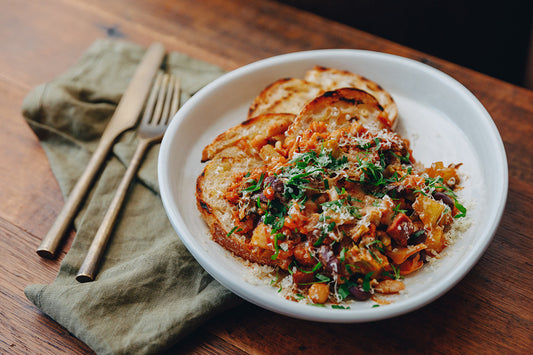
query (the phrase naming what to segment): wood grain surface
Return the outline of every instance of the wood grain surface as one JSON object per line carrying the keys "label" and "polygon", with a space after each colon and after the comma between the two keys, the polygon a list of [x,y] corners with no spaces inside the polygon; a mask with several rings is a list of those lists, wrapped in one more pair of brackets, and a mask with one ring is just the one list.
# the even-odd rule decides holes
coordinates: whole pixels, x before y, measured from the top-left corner
{"label": "wood grain surface", "polygon": [[[26,94],[36,85],[50,80],[68,68],[97,38],[116,37],[147,46],[154,41],[161,41],[169,51],[180,51],[230,70],[269,56],[303,50],[327,48],[351,48],[372,50],[396,54],[422,61],[454,77],[475,94],[493,117],[503,139],[509,162],[509,197],[502,221],[492,243],[480,261],[462,281],[443,297],[415,312],[388,320],[364,324],[343,325],[308,322],[284,317],[248,304],[215,317],[170,350],[175,353],[197,354],[208,353],[253,354],[396,353],[440,353],[453,354],[484,353],[527,354],[533,347],[533,267],[531,263],[533,246],[533,92],[526,90],[311,14],[268,0],[130,1],[78,0],[2,0],[0,15],[0,214],[0,353],[17,354],[87,354],[91,350],[31,304],[22,293],[27,284],[53,282],[64,253],[56,260],[44,260],[35,255],[35,250],[58,214],[64,200],[39,142],[21,117],[21,104]],[[71,237],[63,250],[68,250]]]}

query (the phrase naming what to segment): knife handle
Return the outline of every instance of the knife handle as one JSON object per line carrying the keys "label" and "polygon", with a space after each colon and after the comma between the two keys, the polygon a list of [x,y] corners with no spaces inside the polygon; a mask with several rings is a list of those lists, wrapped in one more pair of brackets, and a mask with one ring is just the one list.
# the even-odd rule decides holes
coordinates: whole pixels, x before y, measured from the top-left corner
{"label": "knife handle", "polygon": [[45,258],[53,258],[67,230],[70,226],[95,176],[100,169],[117,137],[126,130],[135,126],[143,107],[151,87],[153,79],[159,69],[166,51],[161,43],[154,43],[148,48],[135,73],[104,132],[96,149],[83,173],[77,182],[51,228],[43,239],[37,250],[38,255]]}
{"label": "knife handle", "polygon": [[94,177],[102,165],[109,151],[113,144],[113,140],[109,138],[103,138],[100,142],[93,154],[85,170],[78,180],[51,228],[43,239],[37,251],[38,255],[45,258],[53,258],[67,230],[70,226],[86,193],[90,186]]}

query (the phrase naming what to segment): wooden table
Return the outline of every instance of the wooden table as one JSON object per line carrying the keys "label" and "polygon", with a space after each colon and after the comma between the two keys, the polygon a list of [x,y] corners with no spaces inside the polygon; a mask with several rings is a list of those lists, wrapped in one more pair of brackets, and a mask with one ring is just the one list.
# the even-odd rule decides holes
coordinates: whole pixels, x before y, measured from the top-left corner
{"label": "wooden table", "polygon": [[49,0],[45,2],[25,0],[2,0],[0,15],[0,182],[0,353],[91,353],[90,349],[37,309],[23,295],[25,285],[53,281],[64,253],[56,260],[44,260],[35,255],[35,250],[64,203],[61,193],[38,141],[22,118],[20,110],[23,98],[35,85],[52,79],[70,66],[95,39],[107,36],[118,37],[145,45],[159,40],[171,51],[180,51],[230,70],[259,59],[288,52],[322,48],[356,48],[386,52],[419,60],[443,71],[460,81],[478,97],[492,116],[503,138],[508,155],[510,187],[508,200],[501,224],[487,252],[464,280],[444,296],[420,310],[393,319],[367,324],[339,325],[314,323],[287,318],[248,304],[218,316],[194,332],[174,350],[185,353],[351,353],[360,352],[387,353],[411,351],[417,353],[526,353],[533,348],[533,267],[530,259],[533,252],[533,92],[506,83],[356,30],[271,1],[247,0],[153,1],[129,0]]}

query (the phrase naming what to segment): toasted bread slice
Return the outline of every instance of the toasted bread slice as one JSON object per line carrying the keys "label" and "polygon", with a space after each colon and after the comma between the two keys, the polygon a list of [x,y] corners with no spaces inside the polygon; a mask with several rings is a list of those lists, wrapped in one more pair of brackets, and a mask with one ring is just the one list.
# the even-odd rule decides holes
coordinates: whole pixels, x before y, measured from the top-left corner
{"label": "toasted bread slice", "polygon": [[[295,116],[294,114],[279,113],[281,114],[266,114],[251,118],[236,126],[231,128],[217,136],[213,142],[204,148],[202,152],[202,163],[212,159],[219,153],[229,147],[234,146],[240,141],[247,140],[249,144],[254,145],[252,141],[258,141],[257,145],[265,145],[267,136],[272,140],[278,139],[280,140],[284,138],[283,134],[294,120]],[[258,142],[262,140],[266,140],[263,142]]]}
{"label": "toasted bread slice", "polygon": [[248,118],[250,118],[267,113],[287,113],[298,114],[305,104],[320,94],[324,91],[320,85],[296,78],[284,78],[276,81],[264,89],[255,99],[249,109]]}
{"label": "toasted bread slice", "polygon": [[398,111],[397,106],[391,95],[378,84],[362,76],[347,71],[323,67],[319,66],[315,66],[314,68],[306,72],[304,79],[308,82],[314,83],[320,86],[326,91],[330,91],[342,88],[348,87],[360,89],[369,93],[375,97],[387,113],[391,128],[395,128],[398,115]]}
{"label": "toasted bread slice", "polygon": [[386,114],[383,109],[374,96],[362,90],[350,88],[345,88],[327,92],[308,103],[296,118],[294,123],[289,128],[286,133],[287,138],[286,143],[289,148],[303,132],[309,128],[312,122],[319,122],[323,123],[328,131],[332,132],[338,129],[344,128],[348,128],[356,121],[367,128],[374,129],[390,129],[389,122]]}
{"label": "toasted bread slice", "polygon": [[261,92],[250,108],[247,120],[221,134],[209,145],[205,147],[202,153],[202,161],[207,163],[202,173],[197,180],[196,190],[197,206],[215,241],[235,254],[247,260],[266,265],[276,265],[286,268],[277,258],[272,259],[273,252],[253,242],[255,235],[243,234],[234,229],[239,222],[236,218],[238,208],[226,199],[226,193],[237,177],[264,166],[279,153],[276,143],[281,141],[285,159],[288,148],[296,146],[297,138],[305,132],[313,122],[320,122],[330,131],[353,126],[354,120],[368,128],[390,129],[391,124],[386,113],[376,97],[372,94],[357,88],[343,88],[326,92],[324,82],[314,83],[300,79],[283,79],[274,83]]}
{"label": "toasted bread slice", "polygon": [[263,165],[263,161],[256,156],[237,147],[229,147],[221,152],[206,165],[202,173],[197,180],[196,189],[197,207],[206,223],[215,242],[237,255],[245,259],[262,264],[276,265],[276,261],[271,260],[272,252],[253,245],[249,237],[240,234],[235,228],[234,216],[235,206],[231,205],[224,197],[235,178],[236,174],[243,174]]}

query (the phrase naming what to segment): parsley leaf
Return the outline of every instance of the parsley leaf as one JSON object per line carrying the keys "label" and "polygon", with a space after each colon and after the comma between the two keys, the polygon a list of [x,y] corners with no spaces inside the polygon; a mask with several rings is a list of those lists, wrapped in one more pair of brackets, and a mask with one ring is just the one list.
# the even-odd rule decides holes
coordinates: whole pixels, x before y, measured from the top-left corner
{"label": "parsley leaf", "polygon": [[226,235],[227,237],[231,236],[234,232],[238,232],[237,233],[242,231],[242,229],[237,226],[234,226]]}
{"label": "parsley leaf", "polygon": [[335,305],[331,305],[331,308],[334,309],[350,309],[350,307],[349,306]]}
{"label": "parsley leaf", "polygon": [[251,185],[246,188],[242,190],[248,192],[252,192],[259,191],[262,187],[264,178],[264,174],[263,172],[260,176],[259,182],[254,179],[251,179],[246,182],[250,184]]}

